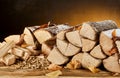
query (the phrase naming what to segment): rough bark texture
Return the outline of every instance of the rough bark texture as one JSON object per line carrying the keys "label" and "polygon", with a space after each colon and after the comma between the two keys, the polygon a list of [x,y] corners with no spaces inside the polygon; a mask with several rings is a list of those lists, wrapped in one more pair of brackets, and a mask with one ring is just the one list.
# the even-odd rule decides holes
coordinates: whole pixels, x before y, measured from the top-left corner
{"label": "rough bark texture", "polygon": [[98,35],[101,31],[110,30],[108,29],[113,29],[117,28],[117,26],[115,22],[111,20],[104,20],[106,21],[95,22],[91,22],[83,23],[82,27],[80,31],[80,33],[82,36],[87,38],[93,40],[97,39]]}

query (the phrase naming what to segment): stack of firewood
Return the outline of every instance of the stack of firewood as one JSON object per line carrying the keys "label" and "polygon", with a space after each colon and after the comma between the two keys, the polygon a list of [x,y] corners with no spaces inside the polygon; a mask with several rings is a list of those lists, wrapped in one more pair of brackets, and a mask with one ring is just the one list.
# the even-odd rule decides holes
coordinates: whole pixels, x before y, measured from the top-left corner
{"label": "stack of firewood", "polygon": [[31,56],[37,56],[41,55],[41,54],[45,56],[47,60],[51,63],[48,67],[48,69],[57,70],[55,69],[60,69],[63,67],[62,66],[69,69],[78,69],[83,68],[91,70],[92,72],[96,72],[98,67],[99,68],[102,64],[106,70],[113,72],[120,73],[120,65],[119,61],[120,47],[120,30],[115,22],[111,20],[103,20],[105,21],[93,22],[85,22],[81,25],[74,26],[70,26],[66,24],[54,25],[56,24],[50,24],[50,23],[39,26],[26,27],[21,35],[11,35],[5,38],[5,42],[4,40],[0,45],[0,53],[1,63],[3,63],[6,65],[11,65],[15,63],[17,58],[18,59],[26,60]]}

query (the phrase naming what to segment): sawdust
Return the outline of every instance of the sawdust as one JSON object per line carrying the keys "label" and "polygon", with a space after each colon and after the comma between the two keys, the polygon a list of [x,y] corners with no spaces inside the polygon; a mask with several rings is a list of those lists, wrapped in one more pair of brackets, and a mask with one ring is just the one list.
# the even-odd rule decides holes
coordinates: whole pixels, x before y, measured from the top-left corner
{"label": "sawdust", "polygon": [[43,56],[30,56],[28,60],[24,61],[20,60],[16,60],[18,61],[14,64],[10,66],[14,66],[16,70],[17,69],[44,69],[42,70],[46,69],[47,69],[47,68],[50,64],[50,62]]}

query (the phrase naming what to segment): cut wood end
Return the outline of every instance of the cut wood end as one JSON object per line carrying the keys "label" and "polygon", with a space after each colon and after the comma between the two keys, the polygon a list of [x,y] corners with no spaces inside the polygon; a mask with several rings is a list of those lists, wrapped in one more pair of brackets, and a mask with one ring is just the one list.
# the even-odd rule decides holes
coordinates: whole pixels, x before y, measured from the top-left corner
{"label": "cut wood end", "polygon": [[2,57],[6,55],[10,49],[14,47],[15,45],[14,41],[10,41],[12,42],[9,42],[4,45],[0,48],[0,57]]}
{"label": "cut wood end", "polygon": [[115,54],[103,60],[103,64],[106,69],[111,72],[113,72],[120,73],[120,66],[118,62],[118,54],[116,52]]}
{"label": "cut wood end", "polygon": [[11,65],[15,63],[16,59],[15,55],[11,54],[7,54],[7,55],[3,57],[4,63],[7,65]]}
{"label": "cut wood end", "polygon": [[103,52],[100,45],[95,46],[91,51],[90,54],[94,57],[99,59],[103,59],[107,57],[106,56]]}
{"label": "cut wood end", "polygon": [[80,53],[81,48],[75,46],[70,43],[69,43],[65,51],[65,53],[62,53],[66,56],[72,56],[78,53],[79,51]]}
{"label": "cut wood end", "polygon": [[107,35],[102,32],[100,35],[100,44],[104,53],[109,56],[112,54],[110,52],[114,46],[113,40],[107,36],[105,36]]}
{"label": "cut wood end", "polygon": [[24,35],[24,40],[27,45],[36,45],[34,43],[34,39],[32,34],[28,28],[26,26],[23,33]]}
{"label": "cut wood end", "polygon": [[47,40],[53,37],[51,33],[48,31],[43,29],[39,29],[39,30],[34,31],[34,34],[39,43],[41,44]]}
{"label": "cut wood end", "polygon": [[83,54],[82,63],[81,63],[83,67],[88,69],[88,67],[95,67],[95,68],[99,66],[101,66],[99,65],[103,62],[99,59],[97,59],[93,57],[87,53],[85,53]]}
{"label": "cut wood end", "polygon": [[57,35],[57,38],[61,40],[65,40],[65,34],[67,31],[65,29],[64,31],[60,31]]}
{"label": "cut wood end", "polygon": [[74,45],[78,47],[82,47],[81,36],[79,35],[79,31],[77,30],[75,31],[67,32],[66,35],[67,40]]}
{"label": "cut wood end", "polygon": [[[60,65],[64,64],[69,60],[68,57],[65,56],[61,54],[59,50],[58,51],[57,47],[54,47],[50,53],[47,58],[51,63],[55,64]],[[58,61],[58,59],[59,59],[59,60]]]}
{"label": "cut wood end", "polygon": [[[80,31],[80,35],[84,37],[89,39],[94,40],[96,39],[96,33],[91,26],[87,23],[83,23],[82,27]],[[87,32],[86,33],[86,31],[87,31]]]}
{"label": "cut wood end", "polygon": [[16,55],[17,56],[22,57],[24,52],[24,51],[17,48],[13,48],[12,50],[12,54]]}
{"label": "cut wood end", "polygon": [[20,39],[20,35],[10,35],[7,37],[3,39],[7,42],[15,41],[13,42],[18,43]]}
{"label": "cut wood end", "polygon": [[93,41],[88,39],[82,38],[82,51],[84,52],[88,52],[93,49],[96,44],[96,41]]}

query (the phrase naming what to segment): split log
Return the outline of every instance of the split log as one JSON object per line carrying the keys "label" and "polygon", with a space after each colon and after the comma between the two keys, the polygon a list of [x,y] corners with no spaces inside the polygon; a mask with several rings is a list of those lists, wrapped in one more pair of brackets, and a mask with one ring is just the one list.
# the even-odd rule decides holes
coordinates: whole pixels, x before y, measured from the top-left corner
{"label": "split log", "polygon": [[63,30],[58,33],[57,32],[57,37],[56,35],[57,39],[64,40],[66,39],[66,35],[64,35],[68,32],[72,31],[72,30],[75,28],[71,27],[70,28]]}
{"label": "split log", "polygon": [[11,54],[8,54],[3,57],[3,62],[7,65],[11,65],[15,63],[16,59],[15,55]]}
{"label": "split log", "polygon": [[56,37],[54,37],[48,40],[43,43],[42,44],[41,49],[42,53],[48,56],[51,51],[56,43]]}
{"label": "split log", "polygon": [[68,42],[64,40],[57,39],[56,42],[57,47],[63,55],[64,55],[64,54],[66,51],[68,44]]}
{"label": "split log", "polygon": [[74,55],[71,60],[66,66],[66,68],[71,69],[76,69],[81,68],[81,65],[83,53],[79,53],[75,55]]}
{"label": "split log", "polygon": [[49,31],[42,29],[36,29],[38,30],[34,31],[34,34],[39,43],[41,44],[47,40],[53,37],[53,36]]}
{"label": "split log", "polygon": [[81,36],[79,34],[79,30],[74,31],[68,32],[67,31],[66,36],[67,40],[74,45],[78,47],[82,47]]}
{"label": "split log", "polygon": [[13,48],[12,50],[12,54],[13,54],[19,57],[23,57],[24,51],[18,48]]}
{"label": "split log", "polygon": [[80,53],[81,48],[79,48],[70,43],[69,43],[67,47],[66,52],[63,54],[66,56],[72,56],[78,53],[79,51]]}
{"label": "split log", "polygon": [[30,29],[30,27],[25,27],[23,34],[24,34],[24,39],[25,43],[29,46],[33,46],[37,49],[41,49],[41,46],[34,35],[32,31],[34,30]]}
{"label": "split log", "polygon": [[103,60],[103,64],[105,68],[109,71],[113,72],[120,73],[120,64],[118,62],[118,54],[116,52],[115,54],[111,56],[106,59]]}
{"label": "split log", "polygon": [[69,31],[63,30],[65,31],[61,31],[57,34],[56,38],[57,36],[57,39],[64,40],[66,39],[65,34],[65,33]]}
{"label": "split log", "polygon": [[95,68],[101,65],[102,61],[99,59],[97,59],[93,57],[89,54],[85,52],[84,54],[83,52],[82,61],[81,63],[83,67],[88,69],[91,68]]}
{"label": "split log", "polygon": [[40,54],[42,52],[39,50],[37,50],[35,46],[27,46],[26,49],[28,49],[31,53],[32,56],[35,56]]}
{"label": "split log", "polygon": [[28,49],[17,46],[17,48],[23,51],[24,52],[23,55],[22,59],[25,60],[27,60],[32,54]]}
{"label": "split log", "polygon": [[6,55],[10,49],[14,47],[15,45],[14,41],[10,41],[12,42],[9,42],[4,45],[0,48],[0,58]]}
{"label": "split log", "polygon": [[91,50],[90,54],[94,57],[99,59],[103,59],[107,57],[106,56],[103,52],[100,45],[98,45],[94,47],[93,50]]}
{"label": "split log", "polygon": [[82,41],[82,51],[84,52],[88,52],[93,49],[96,44],[96,41],[94,41],[87,39],[83,38],[81,39]]}
{"label": "split log", "polygon": [[24,40],[27,45],[31,45],[34,46],[35,45],[34,40],[34,38],[31,32],[28,28],[29,27],[25,27],[23,34],[24,34]]}
{"label": "split log", "polygon": [[[115,45],[113,39],[112,41],[113,35],[111,34],[113,34],[115,29],[111,29],[113,30],[109,30],[101,32],[100,37],[99,41],[100,39],[100,44],[104,53],[109,56],[117,52],[116,48],[115,50]],[[117,38],[117,35],[116,36]]]}
{"label": "split log", "polygon": [[0,48],[6,44],[6,42],[4,41],[2,42],[0,42]]}
{"label": "split log", "polygon": [[57,39],[56,42],[57,47],[63,55],[68,56],[72,56],[78,53],[81,49],[82,48],[79,48],[64,40],[61,40]]}
{"label": "split log", "polygon": [[98,39],[99,34],[101,31],[110,30],[108,29],[113,29],[117,28],[117,26],[115,22],[111,20],[104,20],[106,21],[94,22],[89,22],[83,23],[82,27],[80,31],[80,35],[84,37],[89,39],[94,40]]}
{"label": "split log", "polygon": [[83,54],[84,53],[79,53],[75,55],[74,55],[71,60],[72,61],[79,61],[81,63],[82,62]]}
{"label": "split log", "polygon": [[3,39],[7,42],[15,41],[13,42],[18,43],[20,39],[20,35],[10,35],[5,38]]}
{"label": "split log", "polygon": [[58,26],[54,26],[40,29],[35,30],[34,33],[35,36],[39,42],[41,44],[47,40],[51,38],[58,33],[63,30],[65,30],[71,28],[70,26],[66,25],[56,25]]}
{"label": "split log", "polygon": [[61,54],[59,50],[58,51],[57,47],[54,47],[48,56],[47,59],[53,64],[61,65],[64,64],[69,60],[68,57],[65,56]]}

